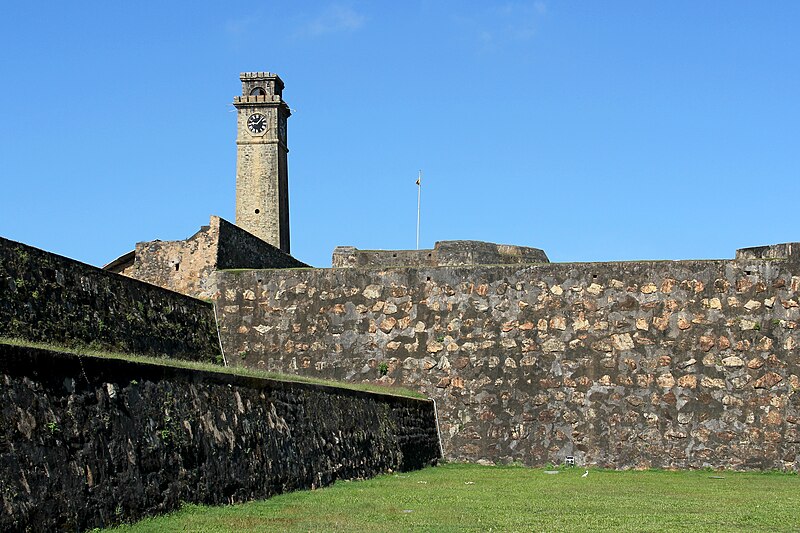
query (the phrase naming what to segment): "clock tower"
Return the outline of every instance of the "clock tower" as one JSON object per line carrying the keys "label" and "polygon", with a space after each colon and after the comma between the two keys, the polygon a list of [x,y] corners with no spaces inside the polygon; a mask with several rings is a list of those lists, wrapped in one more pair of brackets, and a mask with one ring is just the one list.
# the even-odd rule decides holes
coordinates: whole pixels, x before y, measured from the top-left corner
{"label": "clock tower", "polygon": [[277,74],[266,72],[241,73],[242,95],[234,98],[233,104],[237,111],[236,225],[285,252],[290,254],[289,233],[289,218],[286,121],[292,112],[282,98],[283,82]]}

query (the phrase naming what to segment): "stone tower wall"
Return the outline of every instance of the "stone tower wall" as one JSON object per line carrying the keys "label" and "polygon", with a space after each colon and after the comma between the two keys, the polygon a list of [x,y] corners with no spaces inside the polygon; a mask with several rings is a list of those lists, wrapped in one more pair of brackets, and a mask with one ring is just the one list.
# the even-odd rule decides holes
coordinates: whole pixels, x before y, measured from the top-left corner
{"label": "stone tower wall", "polygon": [[[277,75],[265,72],[241,74],[243,95],[234,98],[234,105],[238,110],[237,125],[236,222],[238,226],[287,253],[290,253],[288,199],[288,152],[285,128],[286,120],[292,112],[282,98],[283,83]],[[264,132],[255,134],[248,129],[247,120],[254,112],[265,116],[267,127]],[[266,94],[252,95],[252,90],[261,87]]]}

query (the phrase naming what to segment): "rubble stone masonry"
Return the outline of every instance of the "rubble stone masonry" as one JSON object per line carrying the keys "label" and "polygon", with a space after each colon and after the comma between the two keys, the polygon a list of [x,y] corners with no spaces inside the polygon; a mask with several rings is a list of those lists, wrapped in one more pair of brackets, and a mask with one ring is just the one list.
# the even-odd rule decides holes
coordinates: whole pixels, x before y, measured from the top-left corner
{"label": "rubble stone masonry", "polygon": [[91,347],[98,349],[210,362],[217,362],[221,357],[212,304],[96,268],[74,260],[0,237],[0,337],[13,337],[30,341]]}
{"label": "rubble stone masonry", "polygon": [[175,241],[153,241],[137,243],[135,251],[105,266],[106,270],[156,285],[163,288],[199,298],[208,298],[210,293],[207,285],[212,273],[217,269],[246,268],[301,268],[307,265],[240,228],[216,216],[212,216],[209,223],[188,239]]}
{"label": "rubble stone masonry", "polygon": [[620,468],[660,467],[693,468],[708,466],[741,469],[800,469],[800,373],[798,350],[800,339],[800,265],[784,259],[735,261],[676,261],[443,267],[222,272],[216,273],[216,296],[224,345],[229,362],[277,371],[359,382],[374,381],[413,387],[437,399],[445,454],[448,459],[536,465],[561,462],[571,454],[581,463]]}
{"label": "rubble stone masonry", "polygon": [[67,354],[0,344],[0,531],[85,531],[175,510],[184,502],[218,505],[266,498],[282,492],[325,486],[342,479],[361,479],[392,470],[411,470],[431,464],[440,457],[432,402],[317,385],[282,382],[229,374]]}

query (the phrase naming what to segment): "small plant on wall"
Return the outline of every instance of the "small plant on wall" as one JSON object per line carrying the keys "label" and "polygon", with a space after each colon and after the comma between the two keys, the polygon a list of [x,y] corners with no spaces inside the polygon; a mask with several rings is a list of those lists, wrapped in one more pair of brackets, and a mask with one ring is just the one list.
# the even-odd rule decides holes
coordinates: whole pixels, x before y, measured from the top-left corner
{"label": "small plant on wall", "polygon": [[384,361],[379,364],[378,369],[381,376],[384,376],[388,374],[388,370],[389,370],[388,364]]}

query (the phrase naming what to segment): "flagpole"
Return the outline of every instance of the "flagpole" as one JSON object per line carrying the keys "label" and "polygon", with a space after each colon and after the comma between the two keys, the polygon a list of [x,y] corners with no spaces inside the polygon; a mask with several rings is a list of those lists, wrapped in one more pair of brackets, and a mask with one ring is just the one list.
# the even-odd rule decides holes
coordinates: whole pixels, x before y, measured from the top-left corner
{"label": "flagpole", "polygon": [[420,223],[420,217],[421,195],[421,170],[419,170],[418,177],[416,184],[418,185],[418,205],[417,218],[416,241],[416,249],[419,250],[419,245]]}

